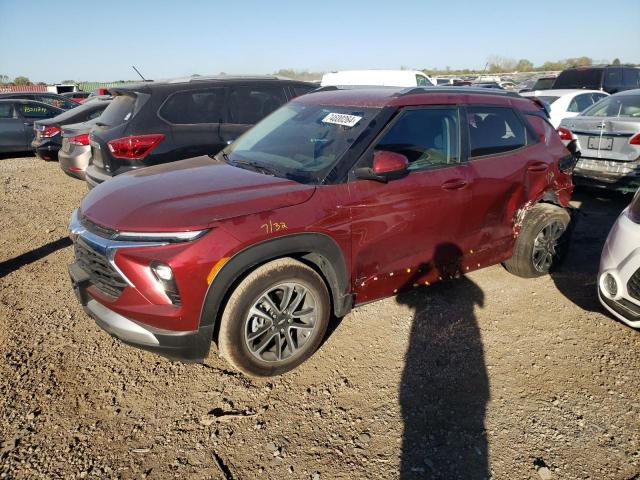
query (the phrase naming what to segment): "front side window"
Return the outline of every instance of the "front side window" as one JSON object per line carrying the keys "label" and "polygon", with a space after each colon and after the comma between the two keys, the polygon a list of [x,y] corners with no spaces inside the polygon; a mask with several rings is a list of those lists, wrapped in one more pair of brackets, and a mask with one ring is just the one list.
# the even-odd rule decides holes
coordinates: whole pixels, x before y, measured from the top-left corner
{"label": "front side window", "polygon": [[21,104],[19,108],[21,113],[24,118],[35,119],[51,118],[59,113],[48,106],[38,103],[27,103]]}
{"label": "front side window", "polygon": [[0,118],[3,119],[8,119],[15,118],[14,108],[12,104],[10,103],[0,103]]}
{"label": "front side window", "polygon": [[200,124],[223,123],[225,119],[225,87],[217,87],[200,90],[196,90],[177,92],[170,96],[160,109],[160,116],[169,122],[175,124]]}
{"label": "front side window", "polygon": [[634,89],[640,87],[640,68],[635,68],[630,67],[623,69],[623,82],[626,87],[630,89]]}
{"label": "front side window", "polygon": [[583,116],[604,117],[640,117],[640,95],[619,95],[610,96],[603,99],[586,110],[582,114]]}
{"label": "front side window", "polygon": [[230,123],[239,124],[255,124],[287,102],[283,87],[276,86],[238,86],[230,89],[228,104],[229,107]]}
{"label": "front side window", "polygon": [[425,77],[420,75],[416,75],[416,80],[417,86],[426,86],[430,85],[428,81]]}
{"label": "front side window", "polygon": [[526,145],[526,130],[524,125],[512,109],[501,107],[471,107],[466,109],[469,132],[470,156],[475,157],[502,153],[518,149]]}
{"label": "front side window", "polygon": [[315,90],[316,87],[312,86],[308,86],[294,85],[292,88],[294,96],[297,97],[308,93],[314,90]]}
{"label": "front side window", "polygon": [[403,111],[376,146],[374,150],[392,151],[406,156],[409,161],[409,170],[423,170],[451,165],[459,163],[459,131],[458,110],[454,108],[423,108]]}
{"label": "front side window", "polygon": [[41,95],[38,101],[60,108],[69,109],[74,107],[78,105],[77,103],[70,100],[61,96],[57,97],[45,95]]}
{"label": "front side window", "polygon": [[604,85],[608,87],[619,87],[622,83],[622,69],[617,67],[612,67],[614,68],[609,68],[605,70],[605,78]]}
{"label": "front side window", "polygon": [[368,108],[310,104],[295,101],[289,103],[264,119],[224,150],[226,162],[241,168],[253,169],[263,173],[289,178],[304,183],[320,183],[362,133],[379,112],[378,108]]}

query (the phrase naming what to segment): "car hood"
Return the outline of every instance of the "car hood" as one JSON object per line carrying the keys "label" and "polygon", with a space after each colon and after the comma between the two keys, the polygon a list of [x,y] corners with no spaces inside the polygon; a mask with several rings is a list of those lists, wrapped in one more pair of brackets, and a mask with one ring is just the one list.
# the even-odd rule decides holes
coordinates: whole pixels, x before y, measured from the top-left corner
{"label": "car hood", "polygon": [[118,176],[99,185],[86,195],[80,206],[81,214],[93,222],[115,230],[144,231],[177,231],[201,229],[210,226],[217,221],[303,203],[313,195],[316,187],[231,166],[205,156],[137,170]]}

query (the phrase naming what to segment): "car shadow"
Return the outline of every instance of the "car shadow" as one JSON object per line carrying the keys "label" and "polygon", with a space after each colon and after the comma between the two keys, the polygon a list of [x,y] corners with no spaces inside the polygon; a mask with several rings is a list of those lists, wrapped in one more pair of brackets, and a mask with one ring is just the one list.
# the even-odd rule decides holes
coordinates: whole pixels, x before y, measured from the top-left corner
{"label": "car shadow", "polygon": [[589,311],[602,311],[596,293],[598,272],[601,252],[609,232],[622,210],[631,202],[631,196],[603,190],[589,189],[583,187],[576,189],[572,199],[572,204],[577,206],[574,212],[575,225],[572,232],[566,257],[560,266],[551,273],[551,277],[559,291],[573,303],[582,309]]}
{"label": "car shadow", "polygon": [[31,151],[26,151],[24,152],[0,153],[0,160],[6,159],[19,158],[24,158],[35,157],[35,154]]}
{"label": "car shadow", "polygon": [[0,279],[24,266],[37,261],[61,249],[72,245],[72,240],[68,237],[63,237],[51,242],[30,251],[0,263]]}
{"label": "car shadow", "polygon": [[482,289],[466,276],[460,275],[459,259],[454,265],[442,258],[450,259],[452,250],[456,250],[457,259],[461,258],[461,251],[451,243],[436,247],[433,264],[421,266],[418,270],[423,272],[435,269],[441,278],[460,277],[427,287],[411,288],[421,280],[417,275],[405,284],[406,291],[397,295],[397,302],[410,308],[413,315],[400,392],[400,402],[404,424],[400,473],[400,479],[484,479],[489,477],[486,434],[484,425],[485,411],[490,395],[481,337],[474,309],[484,305],[484,295]]}

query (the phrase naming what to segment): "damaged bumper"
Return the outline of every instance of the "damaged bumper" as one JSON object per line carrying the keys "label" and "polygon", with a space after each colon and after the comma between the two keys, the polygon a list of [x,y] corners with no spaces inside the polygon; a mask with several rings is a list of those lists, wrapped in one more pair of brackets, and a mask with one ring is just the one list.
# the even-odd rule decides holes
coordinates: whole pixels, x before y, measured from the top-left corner
{"label": "damaged bumper", "polygon": [[618,161],[587,158],[583,158],[578,161],[573,173],[573,180],[576,185],[598,187],[623,192],[623,193],[634,192],[640,187],[640,162],[624,162]]}

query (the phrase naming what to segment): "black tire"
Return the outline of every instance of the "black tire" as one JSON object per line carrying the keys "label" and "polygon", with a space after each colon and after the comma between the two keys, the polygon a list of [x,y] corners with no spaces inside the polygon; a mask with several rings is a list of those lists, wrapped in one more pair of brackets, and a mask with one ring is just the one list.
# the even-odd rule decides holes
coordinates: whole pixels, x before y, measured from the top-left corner
{"label": "black tire", "polygon": [[[550,204],[542,203],[534,206],[526,213],[518,236],[515,243],[513,256],[502,264],[512,274],[525,278],[532,278],[546,275],[564,259],[568,246],[569,226],[571,218],[566,209]],[[562,230],[557,240],[555,247],[549,251],[545,261],[540,261],[543,252],[549,248],[536,246],[543,244],[549,245],[550,241],[546,239],[545,235],[553,236],[559,226]],[[540,234],[539,244],[535,243]],[[534,259],[534,248],[536,248],[536,256]]]}
{"label": "black tire", "polygon": [[[219,354],[234,368],[247,375],[261,377],[278,375],[293,369],[312,355],[323,340],[329,322],[331,305],[329,293],[322,277],[310,267],[292,258],[282,258],[267,263],[255,269],[242,280],[231,294],[222,315],[218,340]],[[260,299],[273,300],[273,305],[279,308],[284,304],[285,309],[274,311],[267,302]],[[287,305],[284,298],[289,287],[293,292],[290,296],[291,302]],[[294,315],[309,310],[314,313],[304,315],[304,321]],[[261,316],[249,315],[253,306],[261,312]],[[254,339],[248,338],[264,330],[266,332]],[[266,346],[261,352],[257,352],[264,339]],[[301,304],[291,307],[297,301]],[[288,312],[290,306],[293,313]],[[266,339],[271,334],[271,340]]]}

